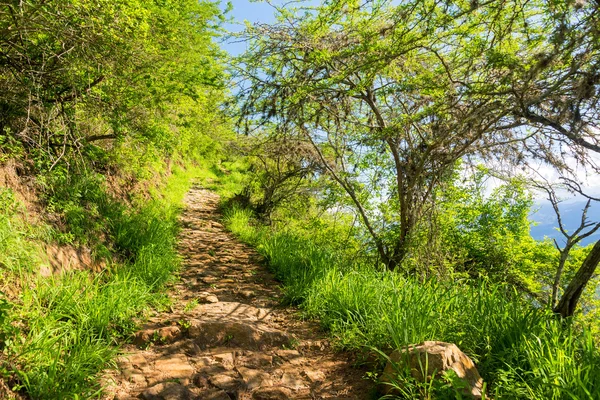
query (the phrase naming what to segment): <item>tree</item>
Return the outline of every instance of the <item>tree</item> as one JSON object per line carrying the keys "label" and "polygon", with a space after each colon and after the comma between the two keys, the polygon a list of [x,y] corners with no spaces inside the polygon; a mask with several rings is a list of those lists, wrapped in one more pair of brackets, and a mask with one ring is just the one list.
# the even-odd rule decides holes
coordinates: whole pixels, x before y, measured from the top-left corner
{"label": "tree", "polygon": [[170,105],[178,102],[183,95],[198,101],[209,88],[221,86],[222,69],[218,64],[219,51],[212,41],[218,27],[220,12],[216,4],[210,1],[145,2],[137,1],[84,1],[67,0],[59,2],[23,1],[0,1],[0,135],[18,142],[37,159],[51,168],[70,154],[81,154],[88,144],[98,142],[110,142],[135,134],[159,142],[151,127],[157,116],[170,113]]}
{"label": "tree", "polygon": [[259,218],[266,222],[270,222],[272,213],[276,208],[300,195],[312,193],[309,185],[310,179],[316,176],[320,171],[313,148],[304,142],[285,137],[280,138],[276,135],[261,135],[255,137],[241,148],[241,153],[249,159],[251,181],[245,186],[241,195],[247,204],[251,204],[253,209]]}
{"label": "tree", "polygon": [[[562,247],[555,238],[553,241],[555,246],[559,253],[559,258],[552,286],[552,291],[549,304],[555,309],[555,312],[560,313],[563,317],[572,315],[574,310],[568,311],[569,306],[564,306],[558,307],[558,294],[564,269],[572,249],[580,243],[581,241],[590,236],[600,229],[600,222],[595,223],[588,221],[587,214],[591,205],[591,199],[589,199],[582,211],[579,225],[573,231],[568,231],[563,221],[562,215],[559,207],[560,201],[553,186],[546,181],[544,184],[534,183],[535,187],[546,192],[548,200],[552,206],[556,216],[559,230],[565,239],[565,243]],[[561,302],[569,304],[573,302],[573,298],[563,301],[561,297]]]}
{"label": "tree", "polygon": [[[261,25],[249,29],[245,36],[250,40],[250,51],[242,58],[239,73],[249,83],[240,93],[243,116],[247,129],[268,121],[280,125],[286,133],[312,144],[325,171],[346,192],[370,235],[384,264],[394,270],[408,254],[414,230],[434,207],[434,194],[453,172],[457,161],[472,156],[483,157],[502,148],[503,144],[522,141],[526,133],[519,129],[525,122],[514,118],[512,105],[506,103],[507,97],[492,95],[499,83],[512,77],[500,49],[514,46],[515,36],[523,41],[530,34],[540,35],[542,27],[530,23],[536,16],[535,9],[523,9],[519,2],[485,3],[462,2],[444,3],[414,0],[395,7],[388,1],[369,1],[359,7],[358,1],[331,1],[300,16],[282,8],[280,23],[271,26]],[[530,50],[529,43],[518,43],[522,52]]]}
{"label": "tree", "polygon": [[[548,39],[517,67],[510,85],[499,90],[498,94],[509,92],[515,118],[525,120],[537,133],[521,143],[514,150],[520,154],[524,152],[532,159],[542,161],[555,167],[561,174],[561,178],[569,190],[582,195],[592,201],[598,200],[585,193],[577,177],[576,166],[582,166],[595,175],[600,171],[593,158],[593,154],[600,152],[600,102],[600,27],[599,13],[600,3],[592,1],[545,2],[545,18],[541,21],[548,33]],[[582,239],[584,229],[597,230],[598,225],[586,221],[586,207],[583,212],[580,227],[572,234],[566,234],[555,205],[561,231],[567,238],[567,245],[562,249],[554,284],[552,298],[555,312],[563,317],[573,316],[583,291],[593,276],[600,260],[600,241],[595,244],[577,272],[568,285],[558,303],[554,304],[564,264],[563,259],[570,252],[569,244]]]}

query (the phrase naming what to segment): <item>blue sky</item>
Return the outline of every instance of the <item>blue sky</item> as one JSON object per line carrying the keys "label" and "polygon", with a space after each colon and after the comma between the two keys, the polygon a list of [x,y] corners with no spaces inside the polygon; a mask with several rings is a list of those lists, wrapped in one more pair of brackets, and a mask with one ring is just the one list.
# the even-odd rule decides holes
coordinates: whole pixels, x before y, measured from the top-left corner
{"label": "blue sky", "polygon": [[[233,6],[233,11],[228,15],[234,20],[233,23],[226,24],[226,29],[233,32],[237,32],[243,29],[244,21],[252,23],[260,22],[265,23],[269,23],[275,21],[275,11],[272,6],[263,1],[237,0],[230,0]],[[241,43],[225,42],[221,46],[232,55],[236,55],[245,50],[245,44]],[[293,2],[289,0],[271,0],[272,4],[279,6]],[[315,5],[321,2],[317,0],[308,0],[301,3],[308,5]],[[227,0],[222,0],[222,8],[226,7]]]}

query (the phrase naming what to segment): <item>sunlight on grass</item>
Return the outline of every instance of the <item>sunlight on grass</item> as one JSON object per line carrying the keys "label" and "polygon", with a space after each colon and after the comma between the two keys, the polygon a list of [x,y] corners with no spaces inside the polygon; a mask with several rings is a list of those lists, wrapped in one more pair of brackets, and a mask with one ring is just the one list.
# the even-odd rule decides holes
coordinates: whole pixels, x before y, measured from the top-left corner
{"label": "sunlight on grass", "polygon": [[[268,260],[270,267],[283,284],[287,302],[299,304],[306,316],[319,319],[324,328],[328,330],[341,348],[385,352],[427,340],[437,340],[455,343],[476,362],[480,373],[491,388],[491,394],[496,398],[565,399],[596,399],[600,390],[600,351],[596,348],[589,332],[560,322],[547,312],[527,305],[514,289],[482,281],[442,282],[431,280],[422,282],[383,270],[378,271],[371,266],[348,262],[348,258],[312,241],[304,232],[274,231],[253,222],[249,211],[234,207],[225,211],[225,220],[228,228],[243,240],[255,246]],[[406,375],[402,384],[415,386],[410,377]]]}

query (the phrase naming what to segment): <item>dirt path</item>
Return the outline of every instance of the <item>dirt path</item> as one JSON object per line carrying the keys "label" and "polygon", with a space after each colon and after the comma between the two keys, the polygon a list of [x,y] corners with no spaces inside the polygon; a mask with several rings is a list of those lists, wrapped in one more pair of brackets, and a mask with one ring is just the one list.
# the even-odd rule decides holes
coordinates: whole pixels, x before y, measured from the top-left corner
{"label": "dirt path", "polygon": [[149,400],[202,399],[213,400],[244,399],[369,399],[370,383],[361,378],[365,372],[351,367],[349,356],[333,352],[324,336],[320,335],[316,324],[300,320],[292,309],[278,307],[280,294],[277,283],[261,262],[260,255],[231,236],[218,221],[218,196],[206,190],[192,189],[185,198],[187,207],[182,217],[183,228],[180,237],[180,252],[184,259],[184,267],[180,281],[171,292],[174,303],[172,310],[157,315],[137,334],[135,344],[125,348],[127,354],[118,361],[120,371],[113,374],[109,398],[120,399],[142,398]]}

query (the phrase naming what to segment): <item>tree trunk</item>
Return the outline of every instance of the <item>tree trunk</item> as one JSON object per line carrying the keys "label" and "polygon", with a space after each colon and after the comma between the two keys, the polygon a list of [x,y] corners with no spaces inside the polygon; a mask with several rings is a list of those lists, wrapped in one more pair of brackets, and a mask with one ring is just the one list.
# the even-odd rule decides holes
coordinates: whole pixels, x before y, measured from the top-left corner
{"label": "tree trunk", "polygon": [[567,245],[560,253],[560,258],[559,263],[555,277],[552,287],[551,306],[554,307],[557,305],[558,293],[561,278],[571,247]]}
{"label": "tree trunk", "polygon": [[559,314],[564,318],[573,316],[575,310],[578,302],[585,287],[593,275],[600,261],[600,240],[595,243],[595,244],[574,277],[569,284],[558,304],[554,309],[555,313]]}

